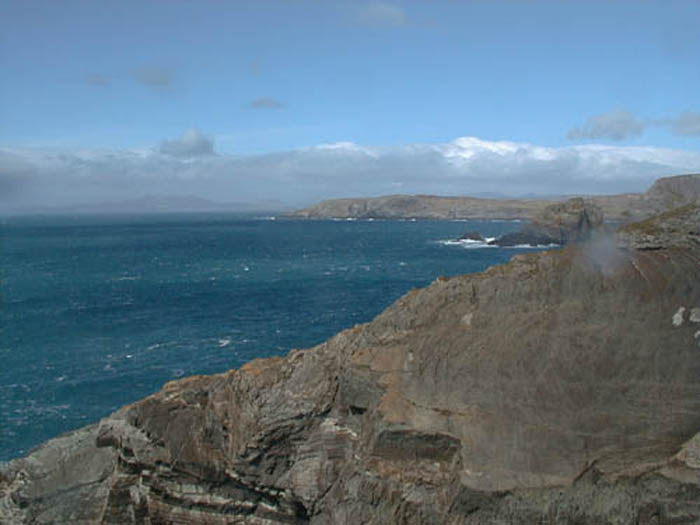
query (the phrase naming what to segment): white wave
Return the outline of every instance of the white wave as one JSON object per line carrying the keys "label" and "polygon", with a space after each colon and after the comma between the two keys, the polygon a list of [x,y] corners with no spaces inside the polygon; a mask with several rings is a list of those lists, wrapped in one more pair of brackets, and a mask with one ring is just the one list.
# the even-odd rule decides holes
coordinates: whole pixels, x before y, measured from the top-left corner
{"label": "white wave", "polygon": [[559,244],[555,244],[551,243],[553,244],[539,245],[535,245],[535,246],[528,244],[521,244],[510,246],[507,247],[509,248],[526,249],[537,249],[552,248],[559,247]]}
{"label": "white wave", "polygon": [[469,239],[454,240],[443,240],[438,242],[446,246],[459,246],[467,249],[486,248],[497,248],[497,246],[488,244],[488,243],[496,238],[490,237],[492,238],[487,238],[482,241]]}
{"label": "white wave", "polygon": [[218,346],[221,348],[230,345],[231,341],[231,339],[229,338],[223,338],[218,340]]}

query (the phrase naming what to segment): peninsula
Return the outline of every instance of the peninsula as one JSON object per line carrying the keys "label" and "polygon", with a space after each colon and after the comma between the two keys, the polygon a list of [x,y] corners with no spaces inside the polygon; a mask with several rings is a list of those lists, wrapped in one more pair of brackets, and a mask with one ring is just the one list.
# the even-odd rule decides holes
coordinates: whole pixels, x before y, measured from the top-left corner
{"label": "peninsula", "polygon": [[[489,199],[469,197],[451,197],[424,195],[393,195],[373,198],[348,198],[327,200],[313,206],[289,213],[288,216],[311,219],[338,218],[428,219],[447,220],[472,219],[530,219],[555,201],[563,201],[573,196],[566,196],[550,199]],[[700,195],[700,173],[658,179],[647,192],[602,196],[584,196],[585,200],[599,207],[609,221],[628,221],[641,219],[675,205],[679,206],[697,200]]]}

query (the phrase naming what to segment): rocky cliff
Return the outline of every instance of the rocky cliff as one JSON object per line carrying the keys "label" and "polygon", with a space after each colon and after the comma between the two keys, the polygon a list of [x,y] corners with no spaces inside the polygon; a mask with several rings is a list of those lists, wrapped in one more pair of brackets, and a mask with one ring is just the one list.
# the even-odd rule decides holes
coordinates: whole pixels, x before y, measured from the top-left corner
{"label": "rocky cliff", "polygon": [[555,251],[516,256],[510,263],[476,274],[437,280],[429,287],[408,293],[373,321],[345,331],[313,349],[291,351],[286,357],[251,361],[239,370],[167,383],[161,392],[124,408],[98,424],[58,438],[0,469],[0,523],[304,523],[323,524],[362,523],[526,523],[629,524],[694,523],[700,518],[700,246],[697,206],[689,206],[617,237],[603,237]]}
{"label": "rocky cliff", "polygon": [[[397,195],[372,198],[352,198],[328,200],[288,215],[303,218],[378,218],[396,219],[405,218],[441,219],[530,219],[552,204],[552,200],[522,199],[481,199],[469,197],[446,197],[419,195]],[[658,179],[649,190],[642,194],[627,194],[585,197],[586,201],[600,208],[608,221],[630,221],[645,218],[661,211],[700,200],[700,174],[691,174]],[[553,200],[566,200],[566,196]]]}

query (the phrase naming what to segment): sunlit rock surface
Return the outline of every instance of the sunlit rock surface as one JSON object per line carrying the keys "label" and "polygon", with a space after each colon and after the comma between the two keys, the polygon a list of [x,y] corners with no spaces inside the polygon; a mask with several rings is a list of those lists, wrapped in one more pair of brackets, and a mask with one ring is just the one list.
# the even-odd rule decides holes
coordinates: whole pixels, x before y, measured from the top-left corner
{"label": "sunlit rock surface", "polygon": [[695,208],[658,217],[640,242],[633,227],[618,236],[568,246],[564,250],[516,256],[510,263],[477,274],[437,280],[429,287],[408,293],[370,323],[344,331],[322,345],[281,358],[254,360],[239,370],[167,383],[161,392],[126,407],[95,425],[50,441],[26,457],[0,468],[0,523],[327,523],[579,523],[695,523],[700,517],[700,255]]}

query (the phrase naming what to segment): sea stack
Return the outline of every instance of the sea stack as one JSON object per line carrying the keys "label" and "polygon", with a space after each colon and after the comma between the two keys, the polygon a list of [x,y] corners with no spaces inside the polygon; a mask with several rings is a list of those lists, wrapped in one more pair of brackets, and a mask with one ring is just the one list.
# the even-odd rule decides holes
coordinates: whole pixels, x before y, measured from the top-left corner
{"label": "sea stack", "polygon": [[378,523],[542,523],[617,524],[696,523],[700,515],[700,247],[697,208],[692,205],[623,231],[619,237],[570,244],[561,250],[519,255],[507,264],[476,274],[437,280],[428,287],[408,293],[371,322],[349,329],[315,348],[291,351],[286,357],[254,360],[238,370],[206,377],[192,377],[166,384],[161,392],[124,408],[97,424],[51,440],[27,456],[4,465],[0,471],[0,521],[4,523],[310,523],[315,524]]}
{"label": "sea stack", "polygon": [[564,202],[552,204],[548,206],[534,216],[531,222],[523,226],[519,232],[508,233],[489,243],[490,244],[504,247],[522,245],[538,246],[555,245],[562,245],[572,242],[579,242],[590,239],[592,233],[603,228],[604,217],[601,209],[596,205],[581,198],[573,198]]}

